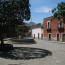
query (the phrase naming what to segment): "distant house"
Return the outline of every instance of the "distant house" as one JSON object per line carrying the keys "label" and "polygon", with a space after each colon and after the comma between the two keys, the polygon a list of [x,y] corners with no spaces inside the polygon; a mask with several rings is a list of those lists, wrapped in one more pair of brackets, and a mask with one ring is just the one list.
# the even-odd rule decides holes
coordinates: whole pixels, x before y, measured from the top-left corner
{"label": "distant house", "polygon": [[49,18],[44,18],[44,23],[43,21],[44,27],[44,39],[48,40],[52,40],[63,41],[65,42],[65,25],[62,21],[61,25],[59,20],[58,22],[58,19],[55,19],[51,20],[51,17],[47,17]]}
{"label": "distant house", "polygon": [[35,24],[34,22],[28,22],[30,23],[24,22],[26,26],[30,27],[29,28],[28,33],[27,32],[26,36],[31,37],[32,32],[31,27],[32,25],[36,25]]}
{"label": "distant house", "polygon": [[31,25],[35,25],[37,23],[35,23],[31,21],[32,22],[29,22],[30,27]]}
{"label": "distant house", "polygon": [[35,38],[39,39],[43,39],[43,30],[41,26],[41,24],[36,24],[31,26],[32,28],[32,37]]}

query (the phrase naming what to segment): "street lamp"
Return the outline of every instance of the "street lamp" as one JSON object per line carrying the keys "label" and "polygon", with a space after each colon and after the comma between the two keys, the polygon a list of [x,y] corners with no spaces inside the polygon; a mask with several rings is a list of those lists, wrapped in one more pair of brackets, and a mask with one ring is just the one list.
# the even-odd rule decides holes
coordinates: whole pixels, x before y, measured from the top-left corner
{"label": "street lamp", "polygon": [[[32,24],[30,24],[31,30],[31,38],[32,36]],[[31,17],[31,21],[32,23],[32,19]]]}

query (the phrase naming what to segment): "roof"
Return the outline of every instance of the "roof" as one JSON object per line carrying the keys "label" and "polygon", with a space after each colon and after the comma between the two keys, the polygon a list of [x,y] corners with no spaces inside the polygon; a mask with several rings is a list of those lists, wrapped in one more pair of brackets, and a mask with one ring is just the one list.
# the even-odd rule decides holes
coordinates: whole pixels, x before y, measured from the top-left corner
{"label": "roof", "polygon": [[31,25],[32,29],[39,28],[41,28],[41,25],[37,24],[35,25]]}
{"label": "roof", "polygon": [[23,22],[18,25],[25,25],[25,22]]}
{"label": "roof", "polygon": [[45,19],[53,17],[52,16],[44,18]]}
{"label": "roof", "polygon": [[35,23],[33,22],[29,22],[29,25],[35,25]]}

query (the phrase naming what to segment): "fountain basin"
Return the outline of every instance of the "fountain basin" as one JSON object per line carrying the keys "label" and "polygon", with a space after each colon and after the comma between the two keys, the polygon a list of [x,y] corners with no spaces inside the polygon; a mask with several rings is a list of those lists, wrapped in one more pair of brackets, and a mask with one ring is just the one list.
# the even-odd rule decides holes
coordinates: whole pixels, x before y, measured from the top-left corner
{"label": "fountain basin", "polygon": [[21,39],[15,38],[11,38],[11,41],[14,43],[34,43],[35,42],[33,38],[29,37],[24,37]]}

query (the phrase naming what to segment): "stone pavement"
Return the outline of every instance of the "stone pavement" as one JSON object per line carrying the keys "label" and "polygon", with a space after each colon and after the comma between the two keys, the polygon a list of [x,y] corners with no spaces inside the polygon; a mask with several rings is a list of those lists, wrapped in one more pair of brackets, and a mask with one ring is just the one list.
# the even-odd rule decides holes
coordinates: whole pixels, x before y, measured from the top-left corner
{"label": "stone pavement", "polygon": [[14,47],[26,47],[35,48],[44,49],[48,50],[52,52],[52,55],[44,57],[45,58],[38,58],[26,60],[25,59],[21,60],[23,59],[17,59],[19,60],[14,59],[14,60],[6,58],[6,60],[3,56],[3,59],[0,55],[0,65],[65,65],[65,43],[63,42],[50,41],[42,40],[36,40],[38,39],[34,40],[38,43],[36,44],[24,44],[26,45],[22,44],[13,44]]}

